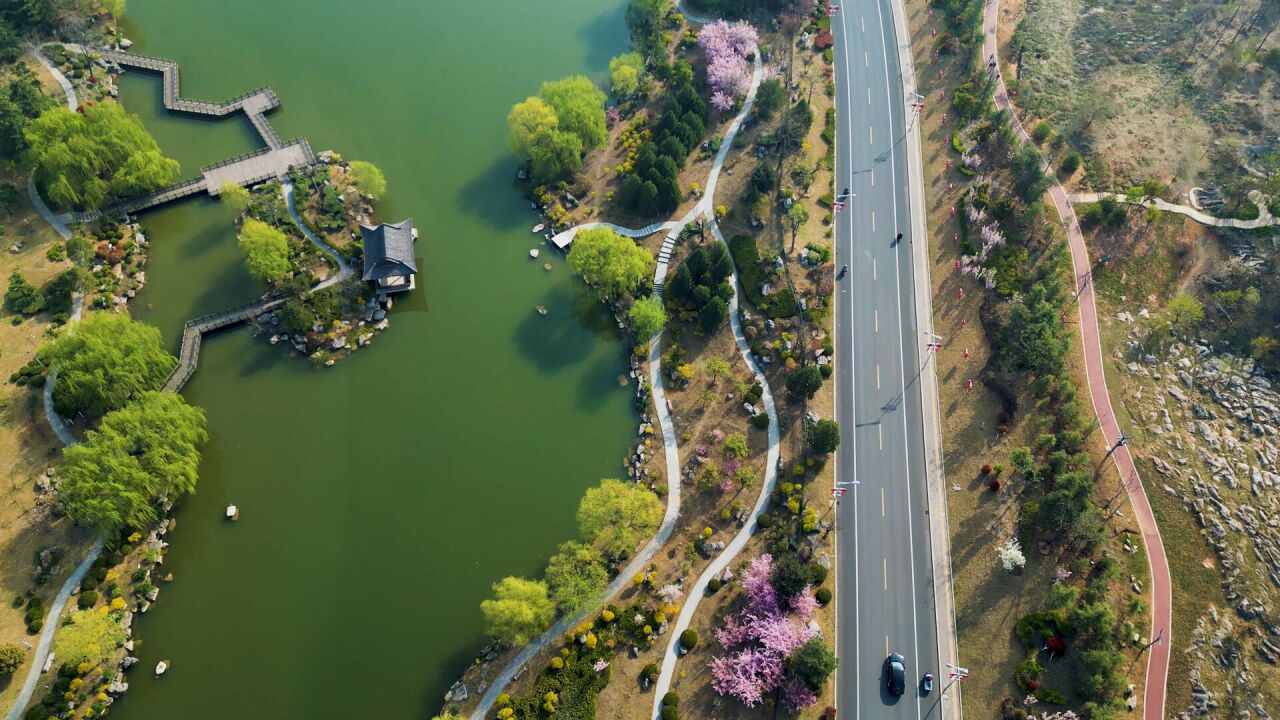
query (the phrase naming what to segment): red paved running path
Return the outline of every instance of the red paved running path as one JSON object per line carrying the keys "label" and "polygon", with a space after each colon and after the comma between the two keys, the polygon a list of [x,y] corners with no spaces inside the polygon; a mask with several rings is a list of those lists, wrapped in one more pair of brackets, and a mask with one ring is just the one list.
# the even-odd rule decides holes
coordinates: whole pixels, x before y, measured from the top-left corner
{"label": "red paved running path", "polygon": [[[1161,638],[1149,649],[1143,713],[1144,720],[1163,720],[1171,638],[1171,590],[1168,564],[1158,526],[1128,447],[1120,445],[1111,454],[1123,481],[1145,544],[1152,584],[1152,625],[1149,638]],[[1063,187],[1054,179],[1049,195],[1067,232],[1078,298],[1079,325],[1085,361],[1086,381],[1105,444],[1110,447],[1121,434],[1107,391],[1088,250],[1071,204]],[[988,0],[984,21],[984,54],[989,64],[996,61],[998,51],[997,32],[1000,0]],[[998,74],[994,99],[998,109],[1009,109],[1011,121],[1022,143],[1031,141],[1010,103],[1002,74]],[[1054,177],[1051,167],[1048,176]],[[999,71],[999,63],[992,69]]]}

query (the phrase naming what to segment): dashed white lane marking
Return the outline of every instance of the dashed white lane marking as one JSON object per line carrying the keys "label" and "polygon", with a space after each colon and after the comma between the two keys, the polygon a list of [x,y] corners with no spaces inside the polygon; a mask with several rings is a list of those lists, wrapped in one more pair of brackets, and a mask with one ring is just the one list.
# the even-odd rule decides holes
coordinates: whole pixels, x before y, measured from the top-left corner
{"label": "dashed white lane marking", "polygon": [[870,87],[868,86],[867,90],[868,104],[870,105],[872,102],[872,96]]}
{"label": "dashed white lane marking", "polygon": [[874,329],[877,334],[878,332],[878,308],[874,312]]}
{"label": "dashed white lane marking", "polygon": [[878,443],[879,449],[883,449],[883,444],[882,425],[877,424]]}
{"label": "dashed white lane marking", "polygon": [[870,170],[870,183],[874,188],[875,183],[874,170]]}
{"label": "dashed white lane marking", "polygon": [[865,67],[869,67],[869,56],[868,52],[864,51],[864,65]]}
{"label": "dashed white lane marking", "polygon": [[874,139],[873,128],[870,126],[868,126],[869,136],[869,144],[874,144]]}
{"label": "dashed white lane marking", "polygon": [[882,517],[886,517],[885,504],[885,495],[884,488],[881,488],[881,493]]}
{"label": "dashed white lane marking", "polygon": [[880,367],[877,363],[876,368],[876,373],[877,389],[880,389],[881,385],[880,374]]}
{"label": "dashed white lane marking", "polygon": [[877,280],[877,263],[875,258],[873,258],[873,263],[872,267],[873,273],[873,280]]}
{"label": "dashed white lane marking", "polygon": [[[888,591],[887,590],[887,558],[882,558],[884,577],[884,590]],[[886,644],[887,642],[887,636],[886,638]]]}
{"label": "dashed white lane marking", "polygon": [[874,232],[876,229],[875,213],[873,210],[871,213],[871,230]]}

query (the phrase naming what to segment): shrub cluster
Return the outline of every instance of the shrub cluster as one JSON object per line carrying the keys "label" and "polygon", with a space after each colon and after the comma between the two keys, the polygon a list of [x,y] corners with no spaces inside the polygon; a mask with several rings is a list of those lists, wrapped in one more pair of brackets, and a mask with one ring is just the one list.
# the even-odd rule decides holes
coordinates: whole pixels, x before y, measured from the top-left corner
{"label": "shrub cluster", "polygon": [[728,304],[735,294],[730,280],[733,270],[732,262],[723,245],[717,242],[708,246],[694,249],[676,271],[668,285],[665,295],[668,305],[686,319],[696,316],[700,329],[707,333],[712,332],[722,324],[727,316]]}
{"label": "shrub cluster", "polygon": [[617,199],[623,207],[633,212],[647,216],[673,213],[678,206],[683,195],[677,178],[689,154],[698,147],[705,135],[708,109],[693,86],[693,71],[687,63],[683,63],[676,69],[668,90],[668,100],[661,116],[638,153],[631,173],[622,184]]}
{"label": "shrub cluster", "polygon": [[729,243],[734,262],[737,267],[741,286],[747,299],[768,317],[777,319],[794,315],[797,309],[795,298],[789,289],[783,289],[764,295],[763,290],[765,282],[765,271],[754,238],[740,235],[732,238]]}

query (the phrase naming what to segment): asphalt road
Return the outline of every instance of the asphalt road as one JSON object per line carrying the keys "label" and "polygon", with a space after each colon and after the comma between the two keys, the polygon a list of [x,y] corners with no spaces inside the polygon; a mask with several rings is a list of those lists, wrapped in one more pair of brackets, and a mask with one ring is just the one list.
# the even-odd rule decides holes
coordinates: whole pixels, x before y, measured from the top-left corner
{"label": "asphalt road", "polygon": [[[836,340],[837,344],[836,411],[843,435],[836,461],[837,482],[852,483],[837,506],[837,706],[840,718],[940,718],[939,694],[947,682],[939,657],[926,481],[920,373],[926,339],[917,326],[911,242],[928,242],[912,236],[907,186],[906,115],[890,0],[844,0],[832,22],[836,92],[836,193],[852,190],[846,209],[836,218],[836,266],[849,265],[848,275],[837,283]],[[898,699],[887,694],[885,683],[885,659],[892,650],[906,656],[906,693]],[[935,689],[927,697],[920,692],[920,680],[927,671],[935,674]]]}

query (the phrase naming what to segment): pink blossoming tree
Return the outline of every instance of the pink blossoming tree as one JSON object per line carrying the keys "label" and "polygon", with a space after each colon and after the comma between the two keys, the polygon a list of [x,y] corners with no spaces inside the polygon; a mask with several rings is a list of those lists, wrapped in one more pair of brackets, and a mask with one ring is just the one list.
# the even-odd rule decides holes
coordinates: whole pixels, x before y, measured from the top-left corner
{"label": "pink blossoming tree", "polygon": [[755,29],[744,21],[732,23],[721,20],[704,27],[698,37],[698,45],[705,53],[707,60],[707,81],[712,91],[711,104],[719,110],[728,110],[750,89],[750,69],[747,57],[755,52],[758,35]]}
{"label": "pink blossoming tree", "polygon": [[739,612],[726,617],[721,628],[714,631],[717,640],[729,654],[711,660],[712,687],[718,694],[735,697],[748,707],[754,707],[762,702],[765,694],[782,688],[784,705],[792,711],[815,704],[817,696],[795,679],[785,682],[784,663],[788,657],[816,635],[817,631],[805,624],[816,607],[801,598],[813,599],[808,587],[791,602],[791,609],[798,617],[791,617],[779,602],[776,591],[771,583],[772,557],[765,553],[751,561],[740,581],[747,597],[745,607]]}

